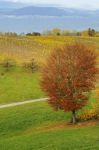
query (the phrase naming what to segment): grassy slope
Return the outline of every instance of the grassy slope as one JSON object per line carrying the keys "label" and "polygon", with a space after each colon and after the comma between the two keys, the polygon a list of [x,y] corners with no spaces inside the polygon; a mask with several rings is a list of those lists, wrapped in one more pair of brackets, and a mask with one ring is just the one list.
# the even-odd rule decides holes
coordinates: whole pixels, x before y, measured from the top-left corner
{"label": "grassy slope", "polygon": [[75,41],[83,41],[88,44],[88,43],[97,46],[99,49],[99,37],[79,37],[59,36],[43,36],[39,37],[33,36],[35,37],[20,37],[22,36],[16,37],[12,37],[0,36],[0,60],[4,59],[5,58],[10,58],[15,59],[18,63],[22,63],[31,59],[32,58],[36,58],[34,59],[40,63],[44,63],[47,58],[47,57],[54,48],[59,47],[65,44],[65,43],[69,43]]}
{"label": "grassy slope", "polygon": [[13,108],[9,108],[0,110],[0,150],[99,150],[99,146],[98,142],[99,138],[99,126],[97,125],[91,127],[73,128],[69,128],[65,127],[65,121],[69,119],[70,115],[69,113],[65,113],[61,111],[59,112],[55,112],[44,102],[39,102],[39,103],[24,105],[25,106],[20,106]]}
{"label": "grassy slope", "polygon": [[[33,74],[29,72],[23,70],[19,68],[17,68],[9,72],[5,72],[1,70],[3,69],[0,70],[0,104],[16,102],[21,101],[35,99],[39,98],[43,98],[44,96],[44,94],[40,88],[39,81],[40,77],[39,73],[35,73]],[[4,74],[2,77],[2,72],[4,72]]]}
{"label": "grassy slope", "polygon": [[[11,57],[12,59],[16,59],[18,62],[19,64],[20,62],[22,63],[25,61],[29,60],[34,57],[39,63],[46,62],[43,60],[47,59],[47,55],[48,57],[50,53],[50,51],[52,51],[54,47],[58,47],[64,44],[64,43],[68,43],[73,41],[76,40],[80,40],[86,42],[84,43],[89,43],[97,46],[98,48],[99,46],[99,38],[97,37],[75,37],[57,36],[53,36],[33,37],[13,37],[15,38],[1,36],[0,39],[0,61],[6,57],[8,58]],[[14,70],[13,72],[8,73],[3,76],[0,75],[0,100],[0,104],[9,103],[31,99],[39,98],[44,97],[44,93],[41,90],[39,84],[39,76],[38,74],[34,74],[26,73],[22,71],[18,70]],[[0,74],[2,72],[0,68]]]}
{"label": "grassy slope", "polygon": [[[5,104],[9,103],[20,102],[22,101],[36,99],[46,97],[40,86],[40,73],[32,73],[25,70],[20,67],[18,67],[8,72],[5,72],[4,69],[0,68],[0,104]],[[94,98],[95,100],[95,92],[94,92],[89,96],[91,96],[90,99],[92,99],[92,103]],[[4,73],[3,75],[1,74]]]}
{"label": "grassy slope", "polygon": [[[12,108],[2,109],[0,111],[0,150],[99,150],[99,143],[98,145],[99,137],[99,126],[97,125],[88,127],[78,128],[65,128],[65,120],[68,120],[70,114],[66,114],[63,112],[55,112],[44,102],[39,103],[31,104],[16,107]],[[71,41],[75,39],[74,37],[37,37],[17,39],[7,39],[1,37],[0,42],[0,51],[1,57],[6,54],[13,58],[19,59],[23,62],[33,56],[41,62],[55,46],[63,45],[63,43]],[[39,74],[33,74],[27,73],[19,69],[20,70],[15,70],[2,76],[0,74],[0,103],[6,103],[36,98],[43,97],[44,95],[40,89],[39,84]],[[82,40],[94,44],[98,46],[99,38],[84,38],[86,37],[80,39]],[[38,54],[41,58],[39,60]]]}

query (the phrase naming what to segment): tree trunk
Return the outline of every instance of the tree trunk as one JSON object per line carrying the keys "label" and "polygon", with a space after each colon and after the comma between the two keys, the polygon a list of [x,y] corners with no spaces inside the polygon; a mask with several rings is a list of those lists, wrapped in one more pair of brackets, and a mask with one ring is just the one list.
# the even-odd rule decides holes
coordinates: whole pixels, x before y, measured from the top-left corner
{"label": "tree trunk", "polygon": [[76,111],[74,109],[72,112],[72,123],[75,124],[76,124]]}

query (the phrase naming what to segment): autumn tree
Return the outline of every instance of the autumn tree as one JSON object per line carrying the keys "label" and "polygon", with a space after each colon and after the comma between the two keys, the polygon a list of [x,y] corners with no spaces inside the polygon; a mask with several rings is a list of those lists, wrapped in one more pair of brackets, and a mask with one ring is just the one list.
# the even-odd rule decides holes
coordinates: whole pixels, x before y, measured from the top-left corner
{"label": "autumn tree", "polygon": [[57,28],[55,28],[51,31],[52,33],[52,35],[57,35],[57,36],[61,35],[61,29]]}
{"label": "autumn tree", "polygon": [[49,97],[48,103],[56,110],[62,109],[66,112],[72,112],[72,122],[76,124],[76,112],[84,106],[85,106],[87,102],[89,97],[88,94],[91,90],[95,88],[96,77],[98,73],[98,69],[96,66],[96,55],[94,49],[90,48],[83,44],[79,43],[73,43],[75,44],[66,45],[63,47],[58,49],[58,48],[52,53],[47,63],[44,67],[42,73],[42,79],[41,84],[43,89],[47,94]]}
{"label": "autumn tree", "polygon": [[88,31],[88,35],[91,36],[95,36],[96,33],[94,29],[89,28]]}

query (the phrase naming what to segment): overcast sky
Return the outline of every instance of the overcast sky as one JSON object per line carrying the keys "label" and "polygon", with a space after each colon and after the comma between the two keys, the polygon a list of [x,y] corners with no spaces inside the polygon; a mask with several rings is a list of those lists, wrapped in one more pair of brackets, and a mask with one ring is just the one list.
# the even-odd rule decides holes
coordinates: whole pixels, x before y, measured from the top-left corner
{"label": "overcast sky", "polygon": [[53,5],[51,4],[55,5],[66,6],[64,7],[78,8],[93,9],[99,9],[99,0],[0,0],[1,1],[5,1],[20,2],[25,3],[30,4],[28,3],[37,4],[50,4]]}

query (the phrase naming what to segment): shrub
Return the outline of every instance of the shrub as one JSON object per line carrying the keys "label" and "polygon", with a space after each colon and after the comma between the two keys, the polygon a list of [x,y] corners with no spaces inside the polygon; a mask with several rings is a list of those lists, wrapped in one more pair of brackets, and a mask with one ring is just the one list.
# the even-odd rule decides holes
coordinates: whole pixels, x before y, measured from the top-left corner
{"label": "shrub", "polygon": [[78,118],[81,120],[85,121],[88,120],[99,119],[99,102],[98,101],[94,104],[92,104],[92,108],[91,109],[87,109],[85,110],[80,114]]}
{"label": "shrub", "polygon": [[35,61],[34,59],[31,59],[30,62],[24,63],[23,67],[32,72],[33,73],[39,70],[39,66]]}
{"label": "shrub", "polygon": [[16,62],[14,60],[10,59],[6,59],[2,61],[1,64],[1,65],[5,70],[6,71],[8,72],[9,71],[14,67],[16,66]]}

